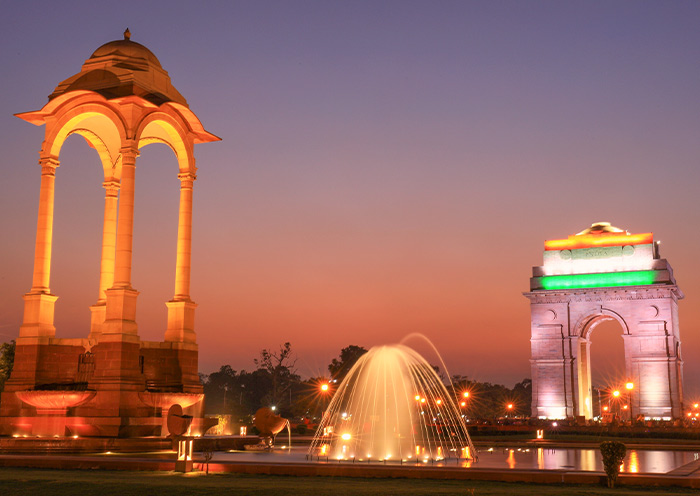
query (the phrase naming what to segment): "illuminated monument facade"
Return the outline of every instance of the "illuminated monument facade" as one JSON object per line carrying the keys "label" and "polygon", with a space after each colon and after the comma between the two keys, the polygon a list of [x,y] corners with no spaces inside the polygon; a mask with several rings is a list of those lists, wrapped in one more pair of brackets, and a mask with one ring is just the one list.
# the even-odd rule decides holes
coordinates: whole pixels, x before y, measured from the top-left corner
{"label": "illuminated monument facade", "polygon": [[[594,417],[593,402],[590,361],[591,333],[599,323],[612,319],[620,324],[624,341],[626,377],[618,378],[626,400],[630,400],[631,416],[658,419],[680,418],[682,410],[682,365],[678,318],[678,300],[684,297],[676,283],[670,264],[659,256],[659,242],[654,242],[652,233],[632,234],[603,223],[599,223],[566,239],[545,241],[544,264],[533,269],[529,292],[524,294],[531,302],[531,362],[533,385],[532,416],[540,418]],[[630,390],[623,389],[628,382]]]}
{"label": "illuminated monument facade", "polygon": [[[144,46],[131,41],[128,29],[122,39],[100,46],[83,65],[81,72],[58,84],[43,109],[17,115],[34,125],[45,125],[45,136],[39,159],[41,181],[32,288],[24,297],[24,317],[17,341],[14,368],[2,394],[0,406],[0,433],[14,435],[46,435],[133,436],[167,434],[161,414],[176,402],[193,414],[203,397],[198,375],[198,350],[194,328],[195,303],[189,297],[193,183],[197,179],[193,145],[219,140],[202,126],[153,53]],[[63,143],[72,134],[81,135],[98,155],[104,177],[105,198],[99,285],[95,304],[90,307],[91,319],[89,336],[63,340],[55,337],[54,308],[58,297],[50,291],[50,282],[55,176]],[[174,296],[167,304],[167,322],[162,343],[140,341],[136,319],[137,290],[132,287],[131,280],[135,171],[140,147],[160,142],[173,150],[175,157],[173,172],[181,180]]]}

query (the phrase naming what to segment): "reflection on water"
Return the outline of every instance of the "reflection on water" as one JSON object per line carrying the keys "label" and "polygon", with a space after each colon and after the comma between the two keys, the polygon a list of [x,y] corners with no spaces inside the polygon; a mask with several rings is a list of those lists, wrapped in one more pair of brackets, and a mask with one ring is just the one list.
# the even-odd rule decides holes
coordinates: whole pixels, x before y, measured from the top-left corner
{"label": "reflection on water", "polygon": [[506,460],[507,463],[509,468],[511,469],[515,468],[516,463],[515,459],[514,450],[510,448],[508,457]]}
{"label": "reflection on water", "polygon": [[[636,450],[631,450],[629,456],[629,472],[632,473],[638,473],[639,469],[639,464],[638,455]],[[623,468],[623,472],[625,471]]]}
{"label": "reflection on water", "polygon": [[[440,467],[458,467],[478,469],[484,468],[501,469],[527,469],[585,471],[604,472],[602,460],[599,449],[553,448],[492,448],[480,448],[478,461],[459,459],[425,462],[420,465]],[[629,449],[622,465],[622,473],[666,473],[687,464],[700,459],[700,451],[674,451]],[[328,457],[316,457],[311,460],[305,455],[306,448],[294,447],[283,452],[243,452],[217,453],[215,457],[217,461],[255,461],[269,463],[307,463],[311,461],[317,463],[380,463],[367,460],[356,460],[341,462]],[[386,465],[398,464],[416,466],[416,460],[396,460],[381,462]]]}
{"label": "reflection on water", "polygon": [[[508,468],[532,468],[554,470],[568,469],[579,471],[604,471],[601,455],[598,449],[570,449],[538,448],[533,450],[525,449],[519,450],[507,449],[502,452],[495,451],[480,455],[479,463],[471,466],[495,468],[503,465],[503,460]],[[642,450],[629,449],[621,467],[621,473],[666,473],[700,458],[699,452],[680,451]],[[493,456],[488,455],[493,452]]]}

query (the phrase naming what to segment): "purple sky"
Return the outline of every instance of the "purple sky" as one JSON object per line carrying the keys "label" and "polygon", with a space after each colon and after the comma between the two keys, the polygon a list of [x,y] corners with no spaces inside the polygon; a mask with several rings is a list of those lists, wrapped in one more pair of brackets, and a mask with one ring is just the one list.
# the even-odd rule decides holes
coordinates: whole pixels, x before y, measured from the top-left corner
{"label": "purple sky", "polygon": [[[95,49],[131,28],[132,39],[151,48],[207,129],[224,140],[196,149],[199,173],[195,188],[192,296],[196,302],[201,371],[209,373],[225,363],[250,370],[258,350],[291,340],[303,375],[320,375],[343,346],[393,343],[412,332],[422,332],[436,344],[452,372],[511,385],[529,375],[529,307],[524,297],[532,265],[541,265],[544,239],[565,237],[601,220],[634,232],[654,231],[686,297],[679,307],[687,394],[694,399],[700,392],[700,267],[696,248],[700,245],[700,97],[700,1],[508,2],[263,2],[4,2],[0,35],[3,89],[0,99],[2,262],[0,266],[0,341],[16,337],[21,320],[23,293],[30,290],[40,172],[36,164],[44,130],[13,117],[13,113],[38,109],[59,82],[74,74]],[[76,135],[63,146],[57,179],[52,291],[59,296],[55,318],[59,337],[87,336],[90,306],[97,298],[103,194],[98,156]],[[161,340],[165,328],[165,303],[173,294],[178,194],[177,166],[171,151],[158,144],[144,148],[137,165],[133,283],[140,292],[138,318],[141,339]],[[609,376],[623,367],[621,330],[602,326],[593,336],[593,359],[598,375]]]}

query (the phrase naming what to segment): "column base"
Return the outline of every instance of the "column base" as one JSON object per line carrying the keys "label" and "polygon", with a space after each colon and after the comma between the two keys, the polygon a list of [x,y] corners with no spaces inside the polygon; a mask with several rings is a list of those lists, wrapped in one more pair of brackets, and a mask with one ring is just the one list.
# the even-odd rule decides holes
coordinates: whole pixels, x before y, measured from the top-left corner
{"label": "column base", "polygon": [[55,336],[54,315],[55,303],[59,296],[45,293],[28,293],[23,296],[24,302],[24,310],[23,323],[20,329],[19,338],[47,338]]}
{"label": "column base", "polygon": [[101,340],[105,339],[107,335],[116,335],[129,336],[135,339],[126,339],[124,340],[138,342],[138,328],[135,320],[137,299],[139,292],[131,288],[113,288],[106,291],[105,320],[102,327]]}
{"label": "column base", "polygon": [[173,300],[166,302],[168,313],[168,323],[164,338],[166,342],[196,343],[196,335],[194,329],[194,317],[197,304],[189,300],[185,300],[179,301]]}
{"label": "column base", "polygon": [[106,318],[106,302],[102,301],[98,301],[95,305],[90,306],[91,317],[91,321],[89,339],[97,339],[101,335],[102,331]]}

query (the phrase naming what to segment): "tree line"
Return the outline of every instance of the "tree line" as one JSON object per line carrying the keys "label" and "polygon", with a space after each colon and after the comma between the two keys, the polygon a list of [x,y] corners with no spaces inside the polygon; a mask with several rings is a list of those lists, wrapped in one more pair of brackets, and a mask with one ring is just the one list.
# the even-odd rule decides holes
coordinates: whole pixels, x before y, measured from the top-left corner
{"label": "tree line", "polygon": [[[259,359],[253,360],[257,368],[249,372],[245,370],[235,371],[228,364],[208,375],[200,374],[205,394],[205,413],[231,415],[236,419],[244,420],[262,406],[275,407],[276,412],[287,418],[319,418],[328,405],[333,393],[359,358],[368,351],[364,347],[353,345],[343,348],[338,356],[329,363],[327,376],[302,379],[297,372],[291,345],[288,341],[276,350],[262,349]],[[511,388],[502,385],[476,381],[464,376],[452,376],[452,386],[457,406],[467,418],[493,420],[502,418],[529,417],[531,409],[532,381],[526,378]],[[434,366],[439,375],[444,379],[438,368]]]}
{"label": "tree line", "polygon": [[[290,342],[286,342],[275,349],[263,349],[254,361],[255,369],[251,371],[242,370],[236,371],[229,365],[222,365],[218,371],[208,374],[199,374],[205,395],[205,414],[231,415],[234,419],[245,421],[262,406],[275,407],[276,411],[286,418],[309,419],[319,418],[328,405],[333,393],[356,362],[368,350],[361,346],[349,345],[341,350],[338,357],[332,359],[327,367],[328,375],[302,379],[296,368],[296,359]],[[502,385],[476,381],[464,376],[452,376],[452,385],[457,406],[467,418],[492,420],[507,417],[530,416],[531,400],[531,379],[525,379],[517,384],[512,389]],[[9,377],[14,363],[15,341],[0,345],[0,392]],[[434,367],[445,383],[438,367]]]}

